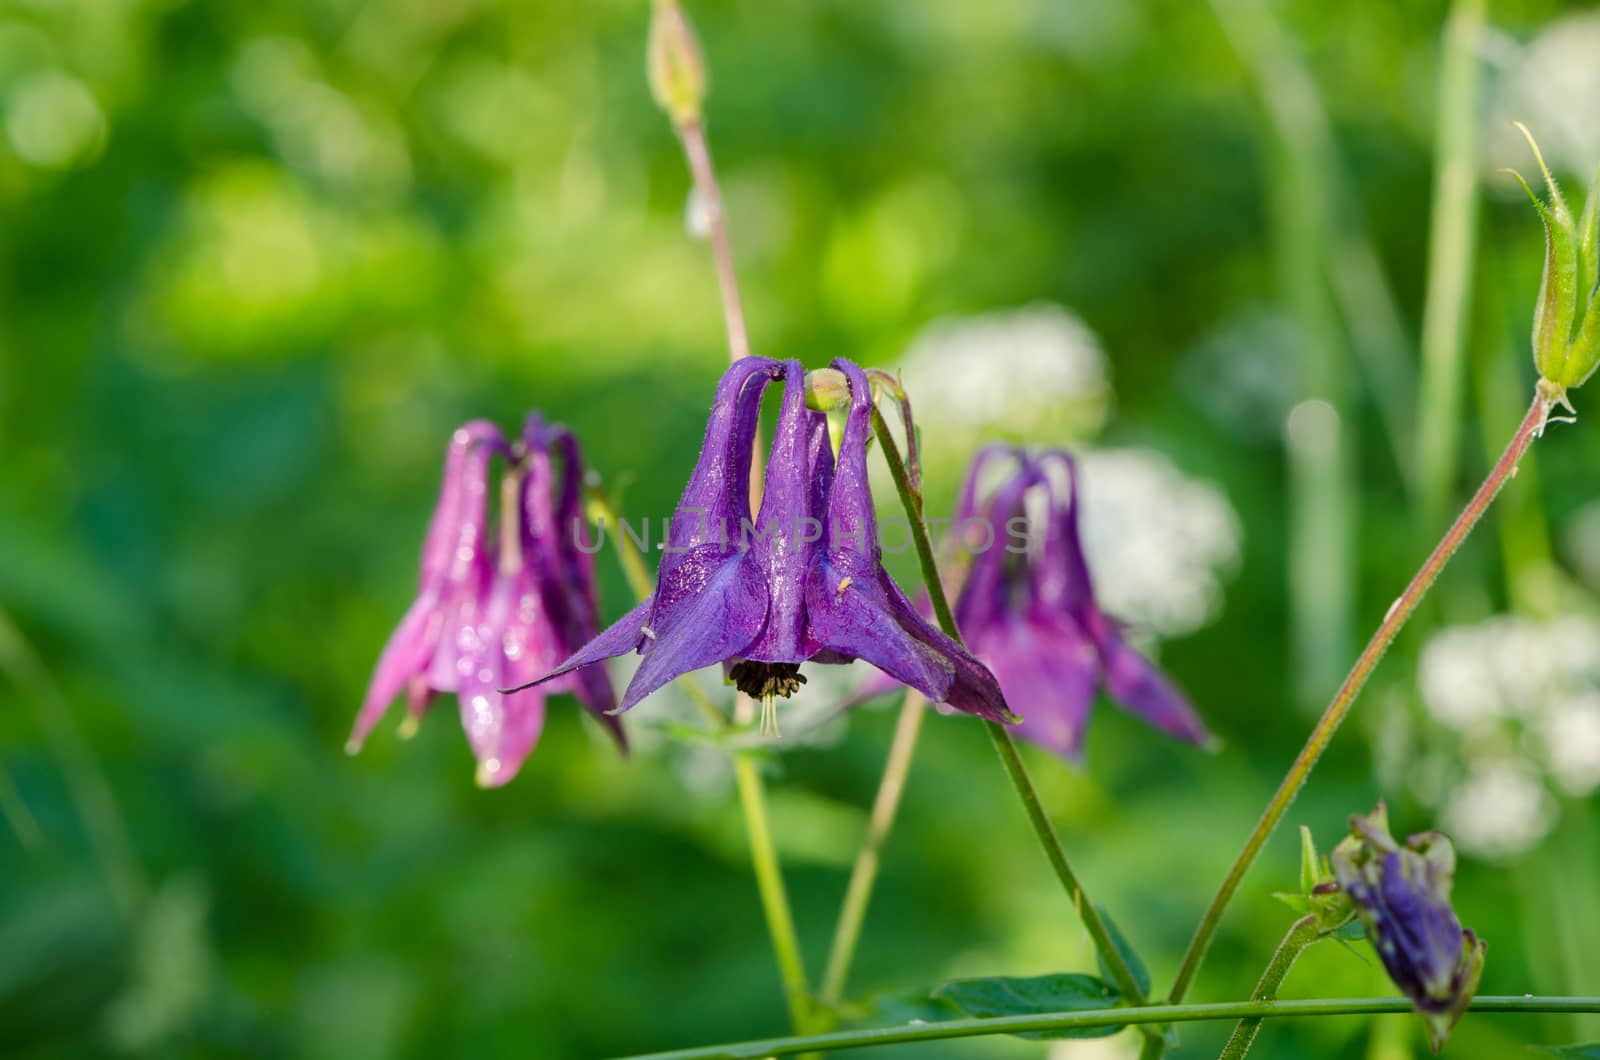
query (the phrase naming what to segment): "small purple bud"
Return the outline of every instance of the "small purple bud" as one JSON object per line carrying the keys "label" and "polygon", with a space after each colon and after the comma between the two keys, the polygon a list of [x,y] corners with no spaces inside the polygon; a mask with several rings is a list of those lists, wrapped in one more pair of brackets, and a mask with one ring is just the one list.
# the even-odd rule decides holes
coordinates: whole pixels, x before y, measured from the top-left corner
{"label": "small purple bud", "polygon": [[1408,996],[1425,1021],[1431,1048],[1437,1052],[1474,996],[1483,968],[1487,944],[1470,930],[1463,930],[1449,900],[1456,859],[1451,841],[1437,831],[1412,835],[1402,846],[1389,834],[1386,809],[1381,802],[1371,815],[1351,818],[1352,834],[1335,847],[1331,859],[1341,887],[1352,902],[1391,980]]}

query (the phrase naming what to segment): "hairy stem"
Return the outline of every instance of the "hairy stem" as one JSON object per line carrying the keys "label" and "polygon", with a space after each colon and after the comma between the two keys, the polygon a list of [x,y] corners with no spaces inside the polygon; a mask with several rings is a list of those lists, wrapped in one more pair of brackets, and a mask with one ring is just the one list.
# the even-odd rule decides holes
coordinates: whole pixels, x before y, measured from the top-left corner
{"label": "hairy stem", "polygon": [[[1044,854],[1076,910],[1117,990],[1128,1001],[1136,1005],[1144,1003],[1144,993],[1096,907],[1087,897],[1063,849],[1012,738],[1004,725],[994,722],[984,722],[1007,774],[1022,803]],[[943,631],[958,642],[961,638],[940,578],[933,549],[909,473],[886,421],[874,406],[872,423],[910,524],[912,538],[935,615]]]}
{"label": "hairy stem", "polygon": [[891,831],[900,803],[925,711],[925,700],[913,690],[908,690],[901,709],[880,783],[870,815],[866,835],[853,867],[842,902],[831,948],[820,986],[820,1000],[827,1005],[837,1005],[842,999],[851,962],[853,958],[878,872],[882,849]]}
{"label": "hairy stem", "polygon": [[1379,661],[1458,547],[1473,529],[1507,481],[1514,476],[1519,460],[1543,429],[1551,405],[1541,388],[1507,447],[1471,500],[1391,607],[1334,696],[1258,821],[1204,914],[1186,950],[1168,998],[1175,1004],[1183,999],[1219,925],[1223,913],[1258,854],[1302,787]]}
{"label": "hairy stem", "polygon": [[[1302,952],[1319,939],[1318,923],[1316,915],[1308,915],[1295,922],[1279,945],[1251,996],[1251,1001],[1268,1001],[1275,1000],[1285,978]],[[1253,1044],[1263,1021],[1258,1015],[1239,1019],[1218,1060],[1243,1060]]]}
{"label": "hairy stem", "polygon": [[731,358],[737,360],[750,355],[750,344],[734,268],[721,195],[705,134],[703,121],[697,118],[679,123],[675,127],[687,159],[700,207],[705,211],[713,260],[720,292]]}
{"label": "hairy stem", "polygon": [[[755,1060],[825,1049],[830,1051],[990,1035],[1089,1029],[1130,1025],[1142,1027],[1167,1023],[1260,1018],[1321,1017],[1409,1012],[1413,1006],[1408,999],[1372,997],[1283,1001],[1250,1001],[1085,1010],[907,1024],[806,1036],[748,1041],[637,1055],[623,1060]],[[1600,997],[1549,997],[1520,995],[1516,996],[1478,996],[1469,1004],[1469,1011],[1516,1013],[1543,1012],[1600,1013]]]}

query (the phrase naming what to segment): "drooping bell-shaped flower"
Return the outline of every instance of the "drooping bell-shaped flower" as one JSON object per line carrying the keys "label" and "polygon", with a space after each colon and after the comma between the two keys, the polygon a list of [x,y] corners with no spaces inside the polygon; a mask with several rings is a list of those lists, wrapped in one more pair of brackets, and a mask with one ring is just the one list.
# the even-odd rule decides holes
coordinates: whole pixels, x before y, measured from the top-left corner
{"label": "drooping bell-shaped flower", "polygon": [[1351,835],[1335,847],[1331,860],[1341,888],[1348,895],[1391,980],[1409,997],[1426,1022],[1431,1047],[1437,1052],[1474,995],[1482,972],[1487,946],[1472,931],[1463,929],[1449,901],[1456,859],[1450,839],[1434,831],[1410,836],[1402,846],[1389,832],[1385,807],[1381,803],[1371,815],[1351,818]]}
{"label": "drooping bell-shaped flower", "polygon": [[[439,499],[424,545],[418,596],[382,652],[347,747],[356,752],[400,691],[407,693],[408,715],[404,732],[412,732],[435,694],[456,693],[463,727],[478,763],[478,781],[483,786],[500,786],[511,779],[539,739],[549,692],[572,690],[622,742],[621,728],[609,713],[615,698],[602,667],[582,669],[557,686],[507,695],[499,690],[543,673],[596,630],[592,565],[562,529],[579,515],[582,460],[576,442],[565,429],[548,427],[535,415],[529,417],[519,444],[511,447],[493,424],[475,420],[452,435]],[[498,531],[492,534],[488,514],[489,469],[496,453],[508,458],[502,481]],[[553,503],[552,445],[561,449],[565,465],[560,495]]]}
{"label": "drooping bell-shaped flower", "polygon": [[[1035,455],[994,445],[976,455],[959,498],[953,524],[957,529],[983,527],[983,541],[967,543],[976,552],[955,608],[958,626],[971,650],[996,674],[1008,704],[1022,716],[1017,734],[1069,758],[1080,758],[1084,732],[1098,686],[1116,702],[1167,733],[1198,745],[1211,739],[1189,701],[1157,667],[1126,642],[1117,623],[1098,608],[1079,530],[1078,470],[1071,456],[1060,450]],[[1015,461],[1015,471],[985,500],[979,500],[980,480],[986,468],[1002,458]]]}
{"label": "drooping bell-shaped flower", "polygon": [[[824,414],[806,408],[805,372],[800,364],[747,356],[730,367],[718,385],[700,457],[671,520],[654,594],[540,681],[635,650],[643,658],[617,709],[624,712],[675,677],[719,663],[742,691],[767,702],[792,693],[803,680],[800,664],[865,660],[937,701],[996,721],[1010,717],[995,680],[975,658],[919,616],[883,568],[865,467],[873,397],[865,374],[850,361],[834,361],[850,382],[851,402],[835,463]],[[781,376],[786,387],[767,466],[759,516],[751,518],[748,483],[761,399],[768,385]]]}

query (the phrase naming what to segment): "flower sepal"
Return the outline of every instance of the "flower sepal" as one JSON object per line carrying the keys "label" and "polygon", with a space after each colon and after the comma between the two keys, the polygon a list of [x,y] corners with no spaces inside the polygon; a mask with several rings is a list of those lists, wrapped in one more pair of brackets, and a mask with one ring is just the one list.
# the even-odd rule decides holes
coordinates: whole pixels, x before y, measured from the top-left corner
{"label": "flower sepal", "polygon": [[1520,123],[1515,123],[1531,145],[1543,178],[1549,201],[1542,200],[1519,173],[1510,171],[1526,193],[1542,220],[1546,237],[1545,259],[1541,284],[1533,319],[1532,344],[1534,360],[1542,382],[1547,405],[1560,404],[1568,408],[1566,390],[1584,384],[1600,363],[1600,299],[1596,298],[1600,267],[1600,169],[1594,177],[1581,216],[1575,215],[1561,192],[1529,130]]}

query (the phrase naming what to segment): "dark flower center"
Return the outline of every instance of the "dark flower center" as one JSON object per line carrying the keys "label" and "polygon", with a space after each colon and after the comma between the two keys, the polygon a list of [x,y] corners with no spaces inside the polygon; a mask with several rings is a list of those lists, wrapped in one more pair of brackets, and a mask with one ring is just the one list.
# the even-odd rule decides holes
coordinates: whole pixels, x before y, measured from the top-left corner
{"label": "dark flower center", "polygon": [[800,663],[769,663],[742,659],[729,670],[729,677],[739,691],[757,700],[769,700],[775,697],[791,697],[806,681],[806,677],[799,672]]}

